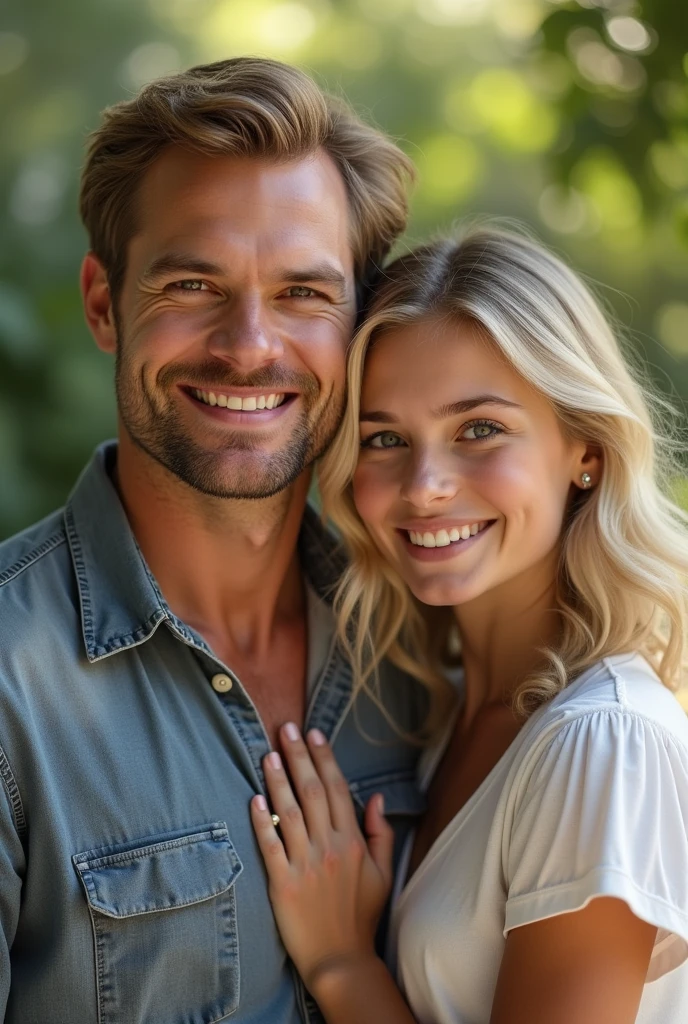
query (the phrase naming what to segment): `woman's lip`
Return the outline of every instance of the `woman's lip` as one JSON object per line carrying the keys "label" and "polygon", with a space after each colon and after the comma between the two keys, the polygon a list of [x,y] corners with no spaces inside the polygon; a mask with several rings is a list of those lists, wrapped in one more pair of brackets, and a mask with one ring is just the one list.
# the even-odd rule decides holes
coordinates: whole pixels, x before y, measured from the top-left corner
{"label": "woman's lip", "polygon": [[457,541],[441,547],[428,548],[412,543],[406,530],[398,530],[401,541],[405,546],[407,553],[418,561],[427,562],[443,561],[458,557],[469,549],[487,533],[497,520],[490,520],[482,530],[465,540]]}
{"label": "woman's lip", "polygon": [[401,531],[425,533],[426,532],[436,533],[443,529],[448,532],[454,528],[460,529],[464,526],[471,526],[475,524],[489,524],[495,520],[489,517],[479,516],[474,518],[428,519],[421,519],[406,522],[396,528]]}

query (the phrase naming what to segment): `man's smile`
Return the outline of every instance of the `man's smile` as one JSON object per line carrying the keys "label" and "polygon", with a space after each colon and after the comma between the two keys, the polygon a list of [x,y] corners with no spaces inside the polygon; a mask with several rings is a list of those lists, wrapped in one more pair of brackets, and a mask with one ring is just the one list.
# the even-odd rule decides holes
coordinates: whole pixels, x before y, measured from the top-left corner
{"label": "man's smile", "polygon": [[239,393],[238,389],[232,391],[206,390],[189,386],[181,386],[179,390],[197,407],[201,407],[204,414],[211,415],[213,419],[230,423],[234,425],[249,424],[257,425],[270,422],[281,417],[299,396],[295,393],[260,391],[244,389]]}
{"label": "man's smile", "polygon": [[198,389],[192,389],[193,395],[199,400],[210,406],[224,407],[237,411],[252,411],[275,408],[284,403],[287,395],[274,393],[249,396],[243,396],[212,391],[205,391]]}

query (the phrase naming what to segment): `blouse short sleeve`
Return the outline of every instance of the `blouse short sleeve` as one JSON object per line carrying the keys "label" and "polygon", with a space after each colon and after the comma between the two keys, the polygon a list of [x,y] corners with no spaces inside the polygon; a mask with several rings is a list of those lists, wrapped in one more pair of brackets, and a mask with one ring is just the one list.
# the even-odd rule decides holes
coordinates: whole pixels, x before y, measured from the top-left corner
{"label": "blouse short sleeve", "polygon": [[504,862],[508,892],[504,934],[513,928],[582,908],[598,895],[623,899],[637,917],[657,926],[658,933],[646,981],[655,980],[688,959],[688,749],[660,725],[642,715],[615,707],[586,713],[562,725],[543,750],[519,788],[511,825],[505,839]]}

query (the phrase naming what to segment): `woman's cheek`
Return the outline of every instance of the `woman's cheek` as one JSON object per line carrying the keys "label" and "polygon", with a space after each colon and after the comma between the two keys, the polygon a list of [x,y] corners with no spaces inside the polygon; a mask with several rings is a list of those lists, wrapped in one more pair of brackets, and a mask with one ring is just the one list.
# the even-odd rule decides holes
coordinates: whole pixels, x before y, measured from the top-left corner
{"label": "woman's cheek", "polygon": [[516,542],[521,553],[539,557],[550,550],[559,538],[564,514],[567,489],[566,482],[560,483],[561,466],[553,461],[549,464],[539,453],[525,449],[521,451],[501,452],[478,470],[472,480],[475,491],[481,495],[487,507],[492,506],[505,520],[508,538]]}
{"label": "woman's cheek", "polygon": [[393,501],[393,488],[385,474],[379,471],[379,467],[369,464],[357,467],[352,482],[353,499],[359,515],[364,522],[372,527],[382,524]]}

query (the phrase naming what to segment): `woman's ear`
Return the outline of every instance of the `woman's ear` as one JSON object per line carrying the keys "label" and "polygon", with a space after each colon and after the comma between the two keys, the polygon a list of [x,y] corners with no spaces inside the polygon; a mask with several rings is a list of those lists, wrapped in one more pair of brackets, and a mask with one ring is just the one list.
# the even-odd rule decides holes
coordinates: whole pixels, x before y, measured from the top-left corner
{"label": "woman's ear", "polygon": [[601,479],[603,470],[603,453],[601,447],[590,444],[581,445],[581,451],[575,462],[572,481],[573,485],[582,490],[589,490],[598,485]]}
{"label": "woman's ear", "polygon": [[117,348],[117,332],[111,294],[105,269],[94,253],[88,252],[82,263],[80,281],[84,310],[87,323],[98,346],[102,351],[114,354]]}

